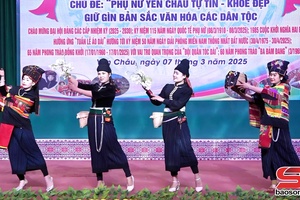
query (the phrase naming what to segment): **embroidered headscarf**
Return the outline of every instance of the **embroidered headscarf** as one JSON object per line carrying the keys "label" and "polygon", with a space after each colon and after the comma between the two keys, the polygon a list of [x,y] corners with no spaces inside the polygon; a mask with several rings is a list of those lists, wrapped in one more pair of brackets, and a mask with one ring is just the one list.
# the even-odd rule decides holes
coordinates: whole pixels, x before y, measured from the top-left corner
{"label": "embroidered headscarf", "polygon": [[45,71],[41,68],[35,65],[27,65],[29,66],[25,66],[22,71],[24,77],[24,75],[26,75],[30,77],[34,83],[37,83],[40,79],[42,76],[42,75]]}
{"label": "embroidered headscarf", "polygon": [[275,59],[277,60],[270,61],[267,65],[267,67],[269,71],[269,73],[272,72],[276,72],[282,76],[283,76],[283,78],[282,82],[286,82],[284,81],[288,80],[287,69],[288,69],[289,61],[282,60],[280,59]]}
{"label": "embroidered headscarf", "polygon": [[39,91],[38,84],[37,84],[40,80],[42,76],[42,75],[45,71],[41,68],[35,65],[27,65],[29,66],[25,66],[22,71],[23,75],[22,76],[26,75],[30,77],[35,84],[32,89],[35,92],[36,96],[34,103],[34,106],[31,111],[38,115],[39,113]]}

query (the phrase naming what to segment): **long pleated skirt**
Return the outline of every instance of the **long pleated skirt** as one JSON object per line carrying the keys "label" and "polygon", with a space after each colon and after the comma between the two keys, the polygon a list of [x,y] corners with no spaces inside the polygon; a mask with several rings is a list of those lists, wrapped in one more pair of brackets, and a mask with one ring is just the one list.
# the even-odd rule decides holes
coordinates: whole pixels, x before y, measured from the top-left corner
{"label": "long pleated skirt", "polygon": [[[187,121],[186,121],[181,124],[179,124],[177,119],[175,119],[167,122],[164,122],[162,126],[163,134],[164,145],[165,167],[166,171],[180,171],[180,168],[185,167],[193,166],[197,166],[198,162],[191,144],[191,139],[190,132]],[[168,120],[168,118],[164,117],[164,120]]]}
{"label": "long pleated skirt", "polygon": [[46,163],[41,151],[38,146],[34,136],[33,131],[15,127],[12,134],[8,148],[8,153],[11,166],[13,175],[14,174],[25,174],[26,171],[38,170],[39,169],[46,168]]}
{"label": "long pleated skirt", "polygon": [[113,118],[111,118],[111,121],[102,123],[103,118],[102,115],[90,114],[88,118],[88,136],[90,148],[91,157],[92,173],[100,173],[109,171],[109,169],[114,169],[129,168],[128,161],[126,156],[118,140],[116,132],[113,121]]}
{"label": "long pleated skirt", "polygon": [[273,139],[271,143],[271,147],[268,149],[262,149],[261,151],[262,165],[263,173],[263,177],[267,179],[269,176],[271,180],[276,180],[276,173],[277,169],[283,166],[300,166],[300,163],[299,158],[292,144],[289,129],[280,129],[278,133],[278,128],[273,128]]}

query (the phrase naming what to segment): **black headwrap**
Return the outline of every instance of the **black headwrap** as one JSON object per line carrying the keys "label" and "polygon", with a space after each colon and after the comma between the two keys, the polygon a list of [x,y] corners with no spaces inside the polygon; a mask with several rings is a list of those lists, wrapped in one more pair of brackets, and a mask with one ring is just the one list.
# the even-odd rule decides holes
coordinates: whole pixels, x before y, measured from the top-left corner
{"label": "black headwrap", "polygon": [[110,65],[107,59],[103,58],[99,60],[98,59],[98,63],[97,72],[102,71],[104,71],[110,73],[112,72],[110,66]]}
{"label": "black headwrap", "polygon": [[182,73],[188,77],[189,77],[189,60],[185,59],[184,59],[177,65],[178,66],[174,69],[180,71]]}

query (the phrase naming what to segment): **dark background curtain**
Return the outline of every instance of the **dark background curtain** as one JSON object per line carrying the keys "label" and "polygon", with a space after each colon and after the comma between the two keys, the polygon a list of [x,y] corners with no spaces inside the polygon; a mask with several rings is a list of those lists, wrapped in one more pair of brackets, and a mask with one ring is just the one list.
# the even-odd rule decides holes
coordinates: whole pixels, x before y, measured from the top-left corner
{"label": "dark background curtain", "polygon": [[16,12],[16,0],[1,0],[0,3],[0,67],[4,69],[5,71],[6,83],[9,85],[16,85],[17,83],[18,56],[16,55],[20,52],[17,51],[17,24],[16,17],[17,19]]}

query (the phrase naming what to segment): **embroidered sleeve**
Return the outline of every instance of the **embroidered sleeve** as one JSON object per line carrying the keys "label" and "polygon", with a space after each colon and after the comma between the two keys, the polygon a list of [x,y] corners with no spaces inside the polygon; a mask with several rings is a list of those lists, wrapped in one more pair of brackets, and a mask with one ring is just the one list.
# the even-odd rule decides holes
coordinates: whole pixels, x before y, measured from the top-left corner
{"label": "embroidered sleeve", "polygon": [[281,84],[274,87],[265,87],[262,92],[261,94],[264,102],[265,102],[265,108],[267,113],[270,117],[281,118],[288,120],[289,116],[288,105],[290,88],[288,84]]}
{"label": "embroidered sleeve", "polygon": [[11,100],[12,98],[12,101],[7,103],[7,107],[8,106],[17,113],[21,116],[25,118],[29,118],[29,115],[31,107],[34,105],[34,101],[28,98],[16,95],[12,95]]}
{"label": "embroidered sleeve", "polygon": [[254,102],[249,102],[249,115],[250,125],[254,127],[259,128],[261,124],[260,122],[262,113],[261,114],[261,110],[262,108],[264,103],[262,99],[261,94],[255,93],[251,96],[253,96]]}
{"label": "embroidered sleeve", "polygon": [[283,93],[284,87],[284,85],[279,85],[274,87],[266,86],[264,87],[261,94],[264,101],[269,104],[272,105],[280,104],[278,103],[281,101],[281,97]]}
{"label": "embroidered sleeve", "polygon": [[254,127],[259,128],[260,126],[261,112],[259,107],[254,103],[249,103],[249,115],[250,125]]}

